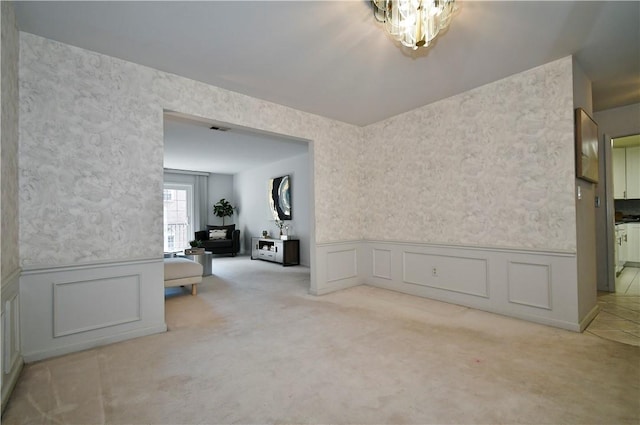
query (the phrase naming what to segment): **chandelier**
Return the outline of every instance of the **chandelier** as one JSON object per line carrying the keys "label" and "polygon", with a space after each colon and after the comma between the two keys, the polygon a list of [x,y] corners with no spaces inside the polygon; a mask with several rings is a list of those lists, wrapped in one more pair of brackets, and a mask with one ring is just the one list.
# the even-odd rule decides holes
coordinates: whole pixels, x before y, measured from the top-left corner
{"label": "chandelier", "polygon": [[450,23],[455,9],[455,0],[370,0],[373,6],[375,19],[379,22],[383,23],[386,30],[392,37],[406,47],[410,47],[415,50],[419,47],[427,47],[437,36],[440,31],[446,29]]}

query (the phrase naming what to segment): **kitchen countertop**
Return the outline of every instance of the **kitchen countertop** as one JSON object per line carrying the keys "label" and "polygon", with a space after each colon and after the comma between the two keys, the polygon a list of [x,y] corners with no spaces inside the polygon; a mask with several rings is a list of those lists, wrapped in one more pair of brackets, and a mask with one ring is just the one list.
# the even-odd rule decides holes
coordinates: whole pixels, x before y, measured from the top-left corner
{"label": "kitchen countertop", "polygon": [[622,219],[614,221],[616,225],[620,224],[633,223],[640,223],[640,217],[623,217]]}

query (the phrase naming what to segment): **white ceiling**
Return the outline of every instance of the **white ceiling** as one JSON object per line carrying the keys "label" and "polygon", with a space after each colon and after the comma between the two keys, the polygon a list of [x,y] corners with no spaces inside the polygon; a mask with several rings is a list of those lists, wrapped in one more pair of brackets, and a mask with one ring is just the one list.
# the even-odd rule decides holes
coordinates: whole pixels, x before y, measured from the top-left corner
{"label": "white ceiling", "polygon": [[164,167],[171,169],[210,172],[220,174],[233,174],[277,161],[296,156],[302,155],[308,152],[308,142],[302,141],[285,139],[281,136],[276,136],[244,129],[224,127],[230,130],[226,131],[211,130],[212,123],[179,114],[165,113],[164,126]]}
{"label": "white ceiling", "polygon": [[207,1],[44,2],[18,1],[15,7],[20,30],[106,54],[312,113],[357,125],[366,125],[465,91],[574,53],[593,85],[595,111],[640,102],[640,2],[552,1],[463,1],[449,29],[431,47],[416,52],[398,47],[374,20],[369,1],[363,0],[339,1]]}

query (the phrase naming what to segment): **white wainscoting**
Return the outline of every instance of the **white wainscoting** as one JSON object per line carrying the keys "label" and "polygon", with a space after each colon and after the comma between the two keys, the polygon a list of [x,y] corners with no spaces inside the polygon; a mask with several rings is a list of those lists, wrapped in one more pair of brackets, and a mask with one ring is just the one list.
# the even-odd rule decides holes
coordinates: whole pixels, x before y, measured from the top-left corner
{"label": "white wainscoting", "polygon": [[[352,247],[360,252],[359,263],[360,283],[466,306],[575,331],[581,331],[585,324],[580,322],[578,307],[576,256],[572,253],[457,246],[377,241],[364,241],[361,248]],[[334,263],[327,263],[326,268],[334,267]],[[331,250],[339,251],[332,245]]]}
{"label": "white wainscoting", "polygon": [[23,271],[20,280],[20,299],[22,335],[22,354],[25,361],[29,362],[140,336],[167,331],[164,319],[164,268],[162,258],[124,262],[118,262],[48,268],[28,269]]}
{"label": "white wainscoting", "polygon": [[488,298],[489,297],[487,260],[483,258],[473,258],[457,256],[435,255],[420,252],[404,251],[402,268],[403,272],[403,282],[472,295]]}
{"label": "white wainscoting", "polygon": [[21,371],[23,363],[20,344],[20,307],[19,284],[20,269],[18,269],[2,280],[1,293],[1,316],[2,356],[0,360],[2,372],[1,390],[2,404],[2,410],[4,410],[9,397]]}
{"label": "white wainscoting", "polygon": [[320,295],[342,289],[359,285],[362,283],[362,252],[363,245],[361,241],[352,241],[348,242],[326,243],[316,245],[316,259],[315,268],[316,278],[312,282],[310,292],[315,295]]}

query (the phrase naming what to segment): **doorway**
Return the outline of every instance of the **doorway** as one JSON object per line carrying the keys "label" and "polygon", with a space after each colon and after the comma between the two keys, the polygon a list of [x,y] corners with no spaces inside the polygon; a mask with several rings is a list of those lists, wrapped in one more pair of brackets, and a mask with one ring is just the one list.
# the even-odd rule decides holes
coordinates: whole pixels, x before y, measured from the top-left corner
{"label": "doorway", "polygon": [[607,216],[605,222],[599,222],[602,227],[600,231],[607,230],[608,236],[607,263],[602,265],[609,269],[607,279],[599,279],[597,302],[601,311],[586,330],[601,337],[640,347],[640,335],[637,330],[640,325],[640,134],[610,139],[604,136],[604,153],[606,174],[604,186],[606,190],[603,195],[606,202]]}
{"label": "doorway", "polygon": [[[612,189],[614,216],[614,258],[615,276],[614,287],[610,288],[610,292],[623,295],[640,295],[635,289],[637,283],[636,279],[638,267],[640,267],[640,134],[613,138],[611,144]],[[624,274],[626,268],[636,269]]]}
{"label": "doorway", "polygon": [[233,205],[235,209],[230,221],[240,233],[240,255],[250,255],[252,238],[262,235],[265,230],[271,235],[278,235],[278,230],[269,209],[267,185],[270,179],[284,175],[290,175],[292,182],[292,221],[287,223],[295,239],[300,240],[300,258],[302,267],[307,266],[312,273],[315,240],[314,223],[313,141],[285,135],[267,132],[171,111],[164,111],[164,157],[165,183],[169,175],[173,175],[171,182],[181,183],[196,176],[204,182],[197,179],[193,191],[195,215],[190,221],[193,228],[190,234],[205,229],[207,225],[222,225],[221,219],[213,215],[212,206],[223,197]]}

